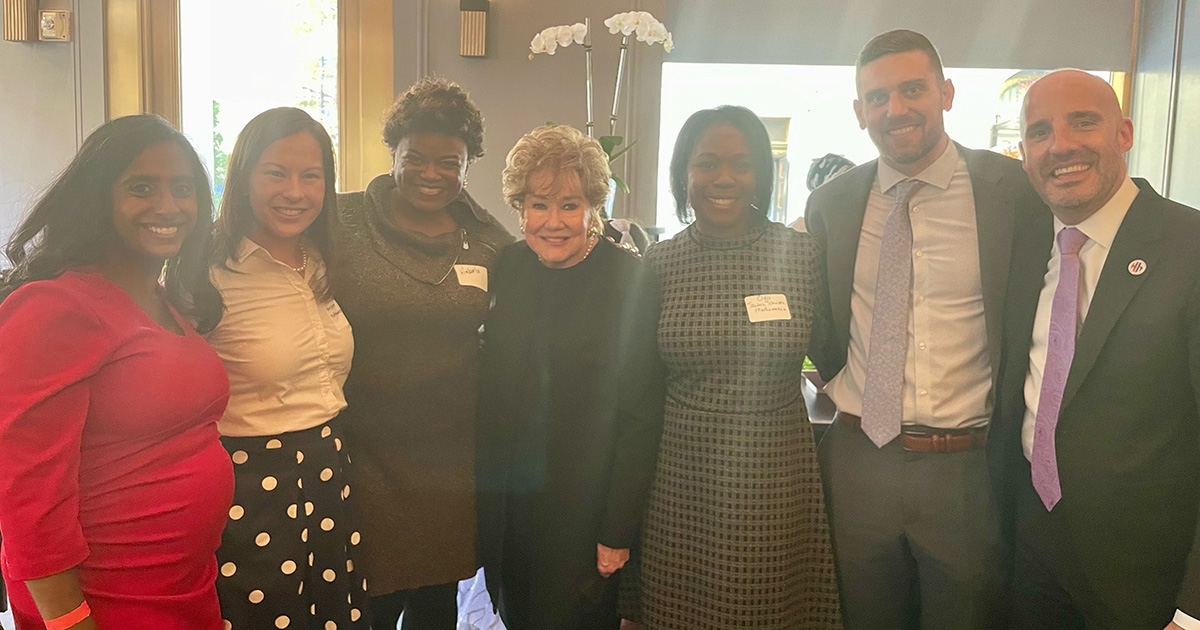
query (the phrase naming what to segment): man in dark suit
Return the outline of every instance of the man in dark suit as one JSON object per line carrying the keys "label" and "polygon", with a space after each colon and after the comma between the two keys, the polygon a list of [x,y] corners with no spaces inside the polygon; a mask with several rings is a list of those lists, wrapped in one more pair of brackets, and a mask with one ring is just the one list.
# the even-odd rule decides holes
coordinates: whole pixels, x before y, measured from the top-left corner
{"label": "man in dark suit", "polygon": [[819,447],[831,518],[831,525],[847,630],[941,629],[964,630],[1004,627],[1006,572],[996,494],[990,485],[986,449],[1001,342],[1002,318],[1017,208],[1041,205],[1016,161],[993,152],[968,150],[949,140],[941,116],[953,105],[954,85],[944,77],[938,53],[925,37],[911,31],[893,31],[876,37],[863,48],[857,63],[855,113],[879,150],[880,158],[853,169],[815,190],[808,201],[807,228],[823,245],[826,285],[821,294],[810,353],[839,412]]}
{"label": "man in dark suit", "polygon": [[1200,212],[1161,197],[1143,180],[1129,179],[1123,156],[1133,144],[1133,130],[1108,83],[1084,72],[1065,69],[1038,80],[1026,94],[1022,114],[1022,149],[1025,172],[1052,212],[1020,216],[1006,321],[1005,344],[994,444],[1003,443],[1012,460],[1007,483],[1018,489],[1014,627],[1023,630],[1154,630],[1200,627],[1200,535],[1197,528],[1200,486]]}

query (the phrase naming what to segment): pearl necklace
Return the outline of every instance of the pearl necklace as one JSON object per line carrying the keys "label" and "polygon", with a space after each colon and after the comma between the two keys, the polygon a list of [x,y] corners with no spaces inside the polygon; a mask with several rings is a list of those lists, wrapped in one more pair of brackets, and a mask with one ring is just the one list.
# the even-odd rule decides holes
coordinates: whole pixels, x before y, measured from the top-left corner
{"label": "pearl necklace", "polygon": [[[570,266],[577,265],[588,257],[600,239],[600,235],[593,234],[589,236],[590,243],[586,251],[579,261]],[[537,258],[539,262],[545,262],[543,258],[538,254]],[[610,237],[608,240],[613,241]]]}
{"label": "pearl necklace", "polygon": [[302,261],[299,267],[291,267],[289,264],[289,268],[293,271],[303,276],[306,269],[309,258],[306,248],[301,247]]}

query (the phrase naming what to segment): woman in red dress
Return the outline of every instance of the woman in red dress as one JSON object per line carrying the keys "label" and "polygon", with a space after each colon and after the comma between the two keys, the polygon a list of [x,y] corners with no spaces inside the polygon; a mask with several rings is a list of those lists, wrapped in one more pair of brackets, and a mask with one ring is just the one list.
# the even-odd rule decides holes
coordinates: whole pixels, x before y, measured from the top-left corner
{"label": "woman in red dress", "polygon": [[228,399],[228,385],[221,361],[197,332],[211,329],[221,317],[221,301],[210,281],[205,259],[211,227],[212,202],[204,169],[186,139],[157,116],[129,116],[104,124],[86,140],[78,155],[35,206],[11,240],[5,253],[14,266],[0,277],[0,523],[3,568],[18,630],[49,628],[147,630],[221,630],[215,556],[233,491],[231,464],[215,428]]}

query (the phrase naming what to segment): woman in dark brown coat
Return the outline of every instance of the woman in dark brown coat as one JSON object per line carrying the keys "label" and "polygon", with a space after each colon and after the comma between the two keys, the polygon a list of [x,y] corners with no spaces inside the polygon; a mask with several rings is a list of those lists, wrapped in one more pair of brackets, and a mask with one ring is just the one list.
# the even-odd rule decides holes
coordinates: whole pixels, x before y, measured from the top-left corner
{"label": "woman in dark brown coat", "polygon": [[405,629],[453,630],[456,624],[457,582],[476,573],[473,465],[478,332],[488,308],[487,271],[499,251],[513,237],[463,190],[469,164],[482,155],[482,117],[463,90],[449,81],[426,79],[402,94],[388,112],[383,137],[393,156],[393,172],[372,179],[365,191],[339,195],[339,220],[334,243],[340,266],[331,279],[335,296],[355,331],[356,353],[345,391],[348,407],[343,413],[352,461],[352,484],[363,519],[363,543],[374,628],[394,628],[402,611]]}

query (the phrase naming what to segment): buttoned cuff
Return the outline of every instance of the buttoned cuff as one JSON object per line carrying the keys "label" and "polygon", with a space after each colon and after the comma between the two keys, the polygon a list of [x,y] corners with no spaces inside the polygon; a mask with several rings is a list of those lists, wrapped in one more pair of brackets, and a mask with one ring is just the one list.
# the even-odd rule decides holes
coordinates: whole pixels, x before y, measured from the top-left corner
{"label": "buttoned cuff", "polygon": [[1174,617],[1173,622],[1185,630],[1200,630],[1200,620],[1197,619],[1185,613],[1181,610],[1177,610]]}

